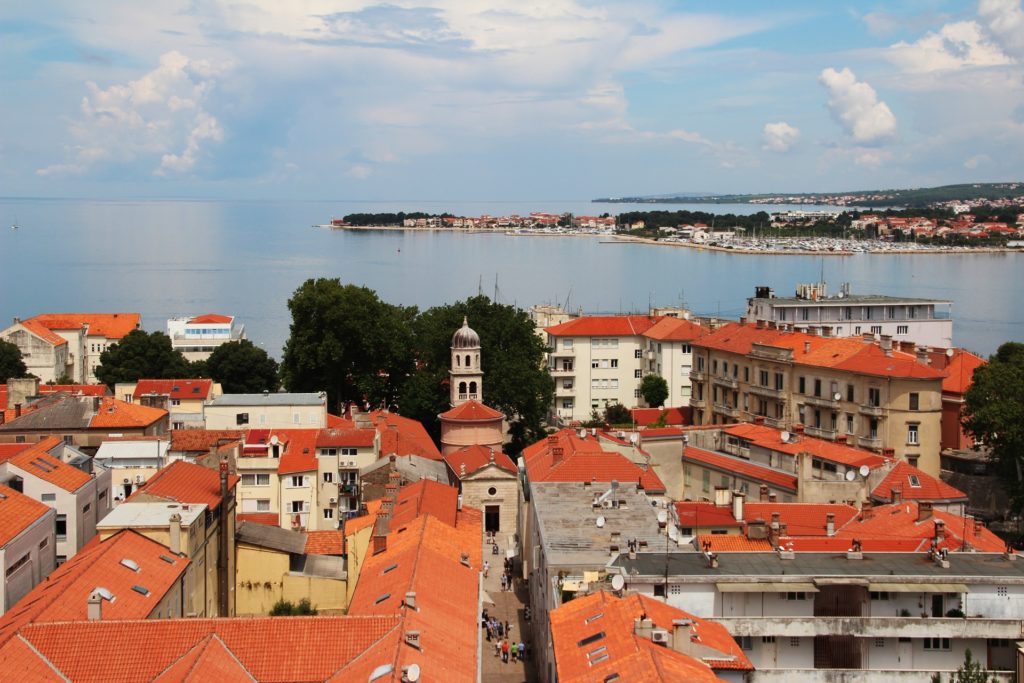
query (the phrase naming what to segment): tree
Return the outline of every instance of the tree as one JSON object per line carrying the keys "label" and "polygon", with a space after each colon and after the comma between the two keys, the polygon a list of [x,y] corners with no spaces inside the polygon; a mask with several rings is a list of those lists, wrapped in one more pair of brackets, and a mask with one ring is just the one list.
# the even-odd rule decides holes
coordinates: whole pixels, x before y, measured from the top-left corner
{"label": "tree", "polygon": [[303,598],[297,603],[293,603],[287,600],[281,599],[274,604],[269,614],[271,616],[314,616],[318,614],[318,610],[313,606],[308,598]]}
{"label": "tree", "polygon": [[141,379],[165,379],[189,377],[190,372],[188,363],[180,352],[173,350],[170,338],[162,332],[147,332],[133,329],[130,333],[101,353],[100,363],[95,369],[94,374],[99,381],[110,386],[122,382],[135,382]]}
{"label": "tree", "polygon": [[205,363],[205,370],[208,377],[221,384],[225,393],[257,393],[265,391],[276,391],[279,385],[277,362],[268,356],[265,350],[258,347],[248,340],[241,340],[237,342],[222,344],[215,349]]}
{"label": "tree", "polygon": [[640,388],[641,393],[647,405],[653,407],[658,407],[663,405],[669,394],[668,386],[666,380],[658,375],[654,374],[648,374],[643,378]]}
{"label": "tree", "polygon": [[19,378],[27,375],[27,368],[24,363],[20,349],[14,344],[0,339],[0,382],[5,382],[11,378]]}
{"label": "tree", "polygon": [[974,439],[988,447],[996,467],[1000,471],[1017,510],[1024,506],[1024,343],[1008,342],[1000,346],[995,355],[991,356],[988,363],[977,368],[965,397],[963,427]]}
{"label": "tree", "polygon": [[619,403],[615,403],[607,406],[605,413],[605,420],[609,425],[624,424],[628,424],[632,423],[632,413],[626,407]]}
{"label": "tree", "polygon": [[342,401],[369,402],[374,405],[395,400],[413,368],[411,321],[417,309],[394,306],[380,300],[373,290],[353,285],[343,285],[339,279],[318,278],[308,280],[297,289],[288,303],[292,321],[281,364],[282,380],[289,391],[327,391],[330,406],[339,406]]}
{"label": "tree", "polygon": [[440,428],[436,416],[450,407],[447,381],[451,360],[451,339],[465,317],[481,339],[483,372],[483,399],[486,404],[505,413],[509,422],[510,442],[506,449],[513,454],[545,435],[543,423],[553,400],[554,384],[543,364],[546,347],[526,313],[511,306],[498,304],[481,295],[453,304],[431,308],[419,315],[414,321],[414,342],[418,368],[398,401],[402,414],[422,422],[431,434],[436,436]]}
{"label": "tree", "polygon": [[[974,659],[970,649],[966,649],[964,662],[952,676],[949,683],[995,683],[996,678],[981,666],[980,662]],[[932,683],[941,683],[941,675],[936,673],[932,675],[931,679]]]}

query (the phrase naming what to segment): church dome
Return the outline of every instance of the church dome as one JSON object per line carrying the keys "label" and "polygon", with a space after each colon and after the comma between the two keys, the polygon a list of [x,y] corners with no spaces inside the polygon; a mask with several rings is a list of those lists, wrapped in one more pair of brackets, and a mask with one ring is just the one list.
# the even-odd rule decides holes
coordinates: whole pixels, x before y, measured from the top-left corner
{"label": "church dome", "polygon": [[468,326],[468,322],[465,316],[462,327],[454,333],[451,345],[453,349],[457,349],[480,348],[480,339],[478,334]]}

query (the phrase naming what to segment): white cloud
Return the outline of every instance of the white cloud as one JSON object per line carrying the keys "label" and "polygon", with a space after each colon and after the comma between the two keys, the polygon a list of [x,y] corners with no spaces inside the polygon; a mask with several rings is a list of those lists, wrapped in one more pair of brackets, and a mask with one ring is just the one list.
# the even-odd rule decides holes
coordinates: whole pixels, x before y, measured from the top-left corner
{"label": "white cloud", "polygon": [[991,158],[985,154],[979,154],[971,157],[964,161],[964,167],[972,170],[985,163],[991,162]]}
{"label": "white cloud", "polygon": [[893,136],[896,131],[896,119],[886,103],[878,99],[876,92],[868,83],[858,80],[848,67],[838,71],[832,68],[826,68],[821,72],[820,81],[828,89],[830,97],[828,103],[829,110],[837,121],[856,142],[861,143],[875,142]]}
{"label": "white cloud", "polygon": [[889,49],[889,58],[905,71],[923,73],[967,67],[980,67],[1002,65],[1012,63],[1012,59],[1002,52],[998,46],[988,41],[980,25],[974,21],[963,21],[944,25],[937,33],[931,31],[914,43],[899,42]]}
{"label": "white cloud", "polygon": [[350,178],[358,180],[363,180],[369,178],[372,174],[372,169],[368,165],[360,164],[355,164],[349,168],[345,175]]}
{"label": "white cloud", "polygon": [[876,168],[891,160],[891,155],[888,151],[879,149],[862,149],[856,151],[854,157],[854,163],[857,165],[872,168]]}
{"label": "white cloud", "polygon": [[1008,52],[1018,57],[1024,57],[1024,12],[1020,0],[980,0],[978,8],[979,16],[1003,48]]}
{"label": "white cloud", "polygon": [[766,123],[763,130],[764,149],[772,151],[781,152],[787,151],[800,139],[800,133],[799,129],[785,122]]}
{"label": "white cloud", "polygon": [[73,138],[83,143],[68,149],[69,160],[39,169],[37,175],[83,174],[102,163],[158,163],[152,171],[159,175],[189,171],[195,167],[208,143],[223,141],[224,133],[219,121],[203,107],[203,102],[226,66],[219,66],[203,60],[193,60],[176,50],[162,54],[156,68],[135,80],[102,88],[92,81],[86,84],[88,94],[82,99],[79,118],[69,127]]}

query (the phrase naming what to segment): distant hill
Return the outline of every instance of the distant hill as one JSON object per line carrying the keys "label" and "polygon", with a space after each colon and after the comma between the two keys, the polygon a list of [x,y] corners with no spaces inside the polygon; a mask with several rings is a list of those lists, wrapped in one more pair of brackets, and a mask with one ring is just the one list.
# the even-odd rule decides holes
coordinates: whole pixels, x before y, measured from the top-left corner
{"label": "distant hill", "polygon": [[824,204],[869,207],[887,206],[926,207],[937,203],[955,201],[1011,199],[1024,196],[1024,182],[1004,182],[949,185],[931,188],[891,189],[826,193],[722,194],[698,194],[682,193],[625,197],[608,197],[591,200],[596,203],[648,203],[723,204],[727,203],[756,204]]}

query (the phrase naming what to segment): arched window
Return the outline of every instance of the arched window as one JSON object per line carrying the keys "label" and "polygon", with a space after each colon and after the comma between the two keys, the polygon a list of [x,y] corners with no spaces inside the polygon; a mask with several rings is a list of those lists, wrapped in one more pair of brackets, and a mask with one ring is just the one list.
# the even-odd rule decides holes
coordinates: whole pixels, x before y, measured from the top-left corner
{"label": "arched window", "polygon": [[459,394],[463,394],[467,393],[466,390],[466,382],[460,382],[458,386],[458,390]]}
{"label": "arched window", "polygon": [[475,362],[477,367],[479,367],[479,354],[475,354]]}
{"label": "arched window", "polygon": [[469,393],[475,395],[477,392],[477,382],[473,381],[469,383]]}
{"label": "arched window", "polygon": [[457,367],[461,366],[461,355],[460,357],[457,353],[455,357]]}
{"label": "arched window", "polygon": [[467,354],[465,357],[465,365],[467,368],[471,366],[471,359],[470,355]]}

